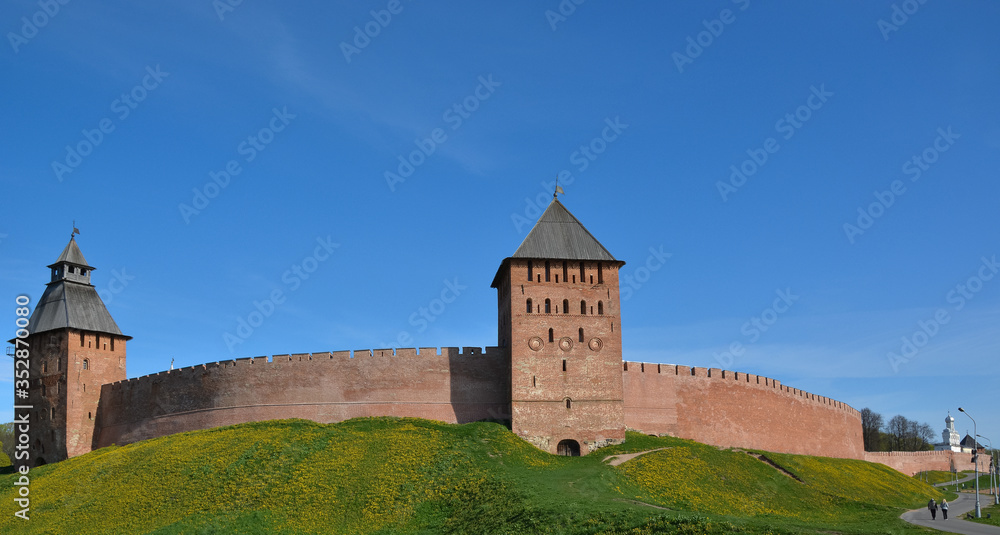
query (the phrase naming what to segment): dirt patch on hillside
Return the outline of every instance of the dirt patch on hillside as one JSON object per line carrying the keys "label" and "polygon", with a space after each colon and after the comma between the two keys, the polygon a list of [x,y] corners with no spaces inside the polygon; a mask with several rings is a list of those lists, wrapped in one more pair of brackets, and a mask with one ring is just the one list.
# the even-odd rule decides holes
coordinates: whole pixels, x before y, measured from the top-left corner
{"label": "dirt patch on hillside", "polygon": [[769,465],[788,477],[789,477],[801,483],[805,483],[798,476],[782,467],[766,456],[760,453],[741,450],[733,450],[735,451],[742,452],[754,457],[763,462]]}
{"label": "dirt patch on hillside", "polygon": [[603,461],[608,463],[612,466],[616,466],[639,456],[649,453],[667,449],[665,446],[664,448],[660,448],[649,450],[634,453],[615,455],[609,456],[604,458]]}

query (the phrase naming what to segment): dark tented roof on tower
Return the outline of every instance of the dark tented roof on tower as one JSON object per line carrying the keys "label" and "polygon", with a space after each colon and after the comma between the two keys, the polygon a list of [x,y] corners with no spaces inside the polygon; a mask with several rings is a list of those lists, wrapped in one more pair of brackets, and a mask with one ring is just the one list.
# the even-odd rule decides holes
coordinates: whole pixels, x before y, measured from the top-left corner
{"label": "dark tented roof on tower", "polygon": [[58,281],[47,286],[30,319],[28,329],[31,334],[66,328],[120,335],[122,334],[93,286],[70,281]]}
{"label": "dark tented roof on tower", "polygon": [[89,283],[89,278],[78,270],[76,274],[69,274],[69,265],[91,269],[73,238],[69,242],[55,263],[49,266],[53,271],[53,281],[48,283],[29,320],[28,330],[31,334],[68,328],[124,336],[109,313],[94,286]]}
{"label": "dark tented roof on tower", "polygon": [[71,236],[71,239],[57,260],[53,264],[53,265],[65,262],[81,266],[91,267],[86,261],[74,239]]}
{"label": "dark tented roof on tower", "polygon": [[972,448],[976,448],[976,449],[984,447],[978,441],[974,440],[972,436],[966,433],[966,436],[961,440],[960,445],[963,447]]}
{"label": "dark tented roof on tower", "polygon": [[618,261],[591,234],[555,197],[513,255],[512,258],[541,258],[600,261]]}

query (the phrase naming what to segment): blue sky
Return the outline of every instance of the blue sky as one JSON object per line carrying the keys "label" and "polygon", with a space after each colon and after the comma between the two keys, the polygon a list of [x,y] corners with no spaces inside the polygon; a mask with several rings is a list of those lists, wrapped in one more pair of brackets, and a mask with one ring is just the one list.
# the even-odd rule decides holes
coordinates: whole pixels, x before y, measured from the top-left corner
{"label": "blue sky", "polygon": [[[16,295],[41,296],[51,263],[65,246],[75,220],[80,248],[97,270],[92,278],[129,342],[128,375],[243,356],[395,346],[495,346],[497,297],[489,284],[502,259],[513,253],[551,196],[553,179],[562,174],[563,202],[619,260],[632,281],[622,306],[625,359],[717,367],[762,374],[854,406],[925,421],[939,431],[950,408],[961,433],[972,423],[954,409],[967,407],[987,436],[1000,433],[992,390],[998,378],[1000,286],[997,270],[1000,137],[998,4],[987,2],[760,2],[753,0],[673,3],[549,2],[243,2],[237,6],[206,0],[158,5],[70,2],[50,16],[37,1],[11,1],[1,7],[3,87],[0,173],[6,206],[0,222],[0,295],[12,313]],[[270,313],[245,337],[236,330],[258,307]]]}

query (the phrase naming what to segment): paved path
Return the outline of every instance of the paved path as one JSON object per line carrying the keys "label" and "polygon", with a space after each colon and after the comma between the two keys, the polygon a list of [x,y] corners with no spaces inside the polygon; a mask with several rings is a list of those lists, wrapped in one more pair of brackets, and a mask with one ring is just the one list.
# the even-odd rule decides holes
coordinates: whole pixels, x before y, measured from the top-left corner
{"label": "paved path", "polygon": [[975,478],[975,474],[971,474],[955,481],[949,481],[941,483],[935,484],[932,486],[938,487],[942,487],[955,484],[957,483],[961,483],[974,480]]}
{"label": "paved path", "polygon": [[[961,520],[965,513],[974,510],[975,504],[975,494],[961,493],[955,501],[949,503],[949,519],[944,521],[940,510],[938,511],[936,520],[931,520],[930,512],[926,507],[904,513],[901,518],[909,523],[952,533],[971,535],[995,535],[1000,534],[1000,527],[985,525]],[[982,495],[980,500],[981,508],[989,505]],[[992,504],[992,496],[985,495],[990,498]]]}

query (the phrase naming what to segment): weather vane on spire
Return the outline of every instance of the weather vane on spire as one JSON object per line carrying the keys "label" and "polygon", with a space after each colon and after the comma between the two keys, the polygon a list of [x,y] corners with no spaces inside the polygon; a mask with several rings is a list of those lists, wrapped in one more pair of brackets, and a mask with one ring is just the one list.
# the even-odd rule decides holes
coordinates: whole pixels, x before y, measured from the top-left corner
{"label": "weather vane on spire", "polygon": [[559,177],[557,173],[556,183],[554,192],[553,197],[554,199],[558,197],[556,196],[561,193],[561,194],[565,194],[564,190],[558,185],[558,181]]}
{"label": "weather vane on spire", "polygon": [[73,230],[71,234],[71,239],[76,235],[77,235],[81,234],[79,229],[77,228],[75,224],[75,220],[73,220]]}

